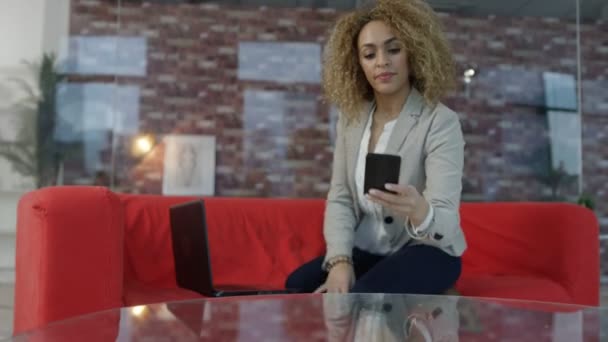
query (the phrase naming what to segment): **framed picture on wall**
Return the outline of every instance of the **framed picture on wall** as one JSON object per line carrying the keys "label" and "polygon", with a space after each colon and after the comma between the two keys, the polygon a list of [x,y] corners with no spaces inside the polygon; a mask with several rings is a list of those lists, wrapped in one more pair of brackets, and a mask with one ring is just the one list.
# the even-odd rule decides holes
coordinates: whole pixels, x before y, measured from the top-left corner
{"label": "framed picture on wall", "polygon": [[162,191],[164,195],[214,195],[215,183],[215,148],[216,142],[214,136],[194,135],[169,135],[164,138],[165,152],[163,167],[163,178]]}

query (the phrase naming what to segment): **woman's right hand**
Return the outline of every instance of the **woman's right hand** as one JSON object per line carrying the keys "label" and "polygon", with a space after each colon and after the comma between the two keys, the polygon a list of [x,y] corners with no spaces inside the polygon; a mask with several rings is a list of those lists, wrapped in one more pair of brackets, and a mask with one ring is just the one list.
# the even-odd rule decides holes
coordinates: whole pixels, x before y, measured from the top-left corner
{"label": "woman's right hand", "polygon": [[352,264],[348,263],[338,263],[331,268],[327,278],[326,282],[317,289],[314,293],[348,293],[351,288],[354,284],[355,280],[355,275],[354,270]]}

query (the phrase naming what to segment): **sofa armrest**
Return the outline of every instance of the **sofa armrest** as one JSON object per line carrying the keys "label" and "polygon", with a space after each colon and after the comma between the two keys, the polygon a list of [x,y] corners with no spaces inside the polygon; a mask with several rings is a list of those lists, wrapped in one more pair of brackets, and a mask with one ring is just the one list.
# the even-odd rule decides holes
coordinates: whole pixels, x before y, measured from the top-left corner
{"label": "sofa armrest", "polygon": [[563,285],[570,290],[574,304],[596,306],[600,306],[600,258],[599,223],[593,211],[583,207],[570,204],[565,204],[562,212],[568,212],[567,209],[571,207],[572,214],[566,217],[562,217],[563,222],[572,230],[572,234],[564,239],[561,251],[561,259],[559,263],[564,271],[563,280]]}
{"label": "sofa armrest", "polygon": [[41,327],[50,322],[100,310],[122,306],[123,270],[123,211],[117,196],[105,187],[50,187],[30,192],[22,197],[18,206],[17,223],[14,333]]}

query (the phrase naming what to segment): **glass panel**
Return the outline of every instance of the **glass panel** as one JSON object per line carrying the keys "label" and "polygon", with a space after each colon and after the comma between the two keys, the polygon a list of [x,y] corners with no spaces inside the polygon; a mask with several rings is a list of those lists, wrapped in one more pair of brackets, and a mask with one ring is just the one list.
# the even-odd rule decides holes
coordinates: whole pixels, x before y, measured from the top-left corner
{"label": "glass panel", "polygon": [[602,341],[605,336],[601,335],[599,319],[604,313],[602,309],[572,305],[506,300],[480,299],[461,297],[370,294],[350,295],[328,294],[323,296],[282,296],[260,300],[242,298],[228,301],[198,300],[165,303],[110,310],[67,320],[16,337],[11,341],[27,341],[38,338],[50,339],[73,338],[85,340],[101,336],[120,341],[167,339],[184,341],[221,340],[265,341],[269,340],[294,341],[483,341],[491,340],[544,341]]}
{"label": "glass panel", "polygon": [[321,46],[317,43],[279,42],[239,42],[238,47],[238,77],[240,80],[261,81],[267,81],[279,83],[311,83],[316,84],[320,83],[321,77]]}
{"label": "glass panel", "polygon": [[[214,194],[258,196],[324,196],[327,190],[334,121],[333,109],[321,100],[320,75],[322,49],[329,28],[341,13],[356,6],[359,1],[242,1],[193,3],[184,1],[67,1],[52,9],[41,7],[38,14],[52,30],[32,29],[21,36],[36,36],[42,47],[58,54],[53,71],[57,76],[56,120],[51,155],[40,163],[47,169],[40,175],[27,174],[28,165],[15,160],[3,166],[10,179],[4,188],[24,189],[43,184],[92,184],[98,171],[106,174],[104,183],[126,191],[162,193],[163,157],[160,151],[148,167],[132,155],[132,147],[123,144],[136,141],[137,134],[153,134],[160,145],[167,134],[210,135],[218,139]],[[581,170],[597,168],[581,155],[583,141],[572,133],[590,126],[578,119],[575,1],[567,1],[553,7],[526,1],[503,2],[429,1],[440,14],[462,75],[459,88],[444,101],[460,113],[467,142],[464,200],[577,200]],[[250,108],[260,104],[261,99],[251,100],[252,94],[277,94],[282,92],[289,95],[265,98],[270,110],[289,111],[291,98],[299,105],[306,101],[302,126],[277,128],[274,149],[275,164],[251,170],[251,153],[244,150],[260,131],[246,125],[254,114]],[[602,64],[606,52],[604,46],[591,43],[604,24],[598,20],[606,10],[595,2],[581,8],[584,26],[582,44],[583,58],[591,67],[583,71],[584,93],[595,97],[583,102],[586,113],[604,113]],[[35,78],[16,66],[19,60],[40,61],[41,50],[24,38],[23,54],[14,51],[4,57],[3,75],[22,80]],[[13,115],[3,115],[5,140],[14,141],[23,132]],[[302,141],[315,147],[291,146],[295,132],[302,132]],[[14,83],[3,82],[2,89],[6,94],[16,92]],[[602,184],[606,182],[589,180],[588,184]],[[132,172],[136,168],[149,171]]]}
{"label": "glass panel", "polygon": [[[100,182],[121,191],[163,193],[164,160],[163,135],[193,135],[216,137],[215,195],[324,197],[329,183],[335,111],[321,99],[320,76],[322,48],[331,26],[340,13],[357,5],[357,1],[265,2],[246,1],[190,3],[179,1],[150,1],[99,2],[73,1],[70,7],[69,39],[57,70],[68,76],[58,88],[56,138],[71,153],[60,153],[52,168],[61,171],[60,184],[93,184],[97,173],[103,171]],[[559,14],[575,12],[574,1],[560,5],[561,11],[527,2],[505,4],[498,2],[430,1],[441,16],[462,77],[458,88],[444,102],[460,113],[467,143],[463,198],[469,200],[577,200],[581,167],[581,134],[569,134],[565,141],[563,132],[581,131],[577,113],[577,91],[576,26],[572,17]],[[140,135],[153,135],[155,152],[143,158],[133,155],[133,145]],[[256,154],[257,143],[266,148]]]}
{"label": "glass panel", "polygon": [[110,75],[133,76],[144,76],[146,72],[147,55],[146,52],[146,40],[142,37],[89,36],[85,35],[72,35],[69,40],[68,55],[66,58],[63,72],[70,74],[81,75]]}
{"label": "glass panel", "polygon": [[467,144],[465,157],[464,200],[551,200],[563,200],[576,201],[581,164],[580,122],[577,110],[577,66],[575,17],[562,17],[562,13],[575,13],[575,2],[561,3],[562,12],[556,12],[548,6],[537,6],[531,2],[517,2],[507,3],[489,2],[473,6],[471,2],[455,1],[461,5],[444,13],[442,17],[461,72],[460,88],[444,102],[461,114]]}

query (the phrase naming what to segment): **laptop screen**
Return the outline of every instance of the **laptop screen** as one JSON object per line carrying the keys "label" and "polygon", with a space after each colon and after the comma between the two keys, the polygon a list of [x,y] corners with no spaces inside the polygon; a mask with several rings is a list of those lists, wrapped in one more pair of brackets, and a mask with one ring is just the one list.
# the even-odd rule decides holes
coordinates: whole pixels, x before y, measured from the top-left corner
{"label": "laptop screen", "polygon": [[211,265],[209,253],[205,210],[203,200],[197,200],[176,205],[170,207],[170,217],[173,251],[177,284],[183,288],[198,292],[206,296],[212,296],[214,290],[213,286]]}

